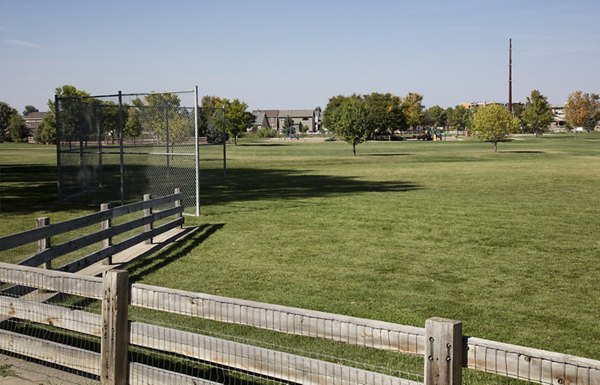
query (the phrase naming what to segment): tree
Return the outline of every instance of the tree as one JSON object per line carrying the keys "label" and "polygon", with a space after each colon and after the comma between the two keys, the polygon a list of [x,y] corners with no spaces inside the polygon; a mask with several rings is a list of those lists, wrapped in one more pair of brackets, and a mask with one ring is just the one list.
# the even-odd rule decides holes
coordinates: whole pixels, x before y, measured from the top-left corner
{"label": "tree", "polygon": [[565,119],[567,123],[571,128],[582,127],[588,131],[593,131],[600,118],[600,96],[596,94],[589,94],[578,90],[569,95],[565,108]]}
{"label": "tree", "polygon": [[39,112],[39,111],[35,106],[31,105],[26,105],[22,114],[23,116],[27,116],[29,114],[33,112]]}
{"label": "tree", "polygon": [[140,118],[140,112],[139,108],[135,107],[130,107],[127,111],[127,117],[125,121],[124,128],[124,133],[123,133],[125,137],[130,137],[134,139],[134,144],[137,137],[141,135],[142,129],[142,124]]}
{"label": "tree", "polygon": [[[73,140],[79,140],[79,128],[82,123],[81,119],[82,99],[90,94],[71,85],[64,85],[55,89],[55,94],[60,98],[59,105],[59,110],[60,140],[69,143],[70,148]],[[52,115],[47,120],[42,130],[51,130],[47,133],[40,133],[40,135],[48,139],[52,138],[53,143],[56,139],[56,127],[55,106],[54,99],[48,99],[49,115]],[[85,102],[94,102],[91,98]]]}
{"label": "tree", "polygon": [[56,143],[56,128],[55,117],[54,113],[50,112],[51,113],[46,114],[35,133],[34,139],[39,143],[48,144],[52,144]]}
{"label": "tree", "polygon": [[436,128],[439,127],[445,127],[447,122],[447,116],[446,112],[443,108],[438,105],[434,105],[425,111],[425,120],[424,118],[425,123],[432,126]]}
{"label": "tree", "polygon": [[337,108],[348,98],[355,98],[359,99],[362,98],[358,95],[354,94],[351,96],[347,96],[339,95],[331,97],[329,100],[325,110],[323,113],[323,126],[328,129],[332,129],[332,115]]}
{"label": "tree", "polygon": [[493,143],[495,153],[497,150],[497,143],[507,138],[509,134],[514,132],[518,129],[519,125],[518,119],[514,118],[510,112],[504,107],[498,104],[493,104],[481,107],[473,114],[473,124],[474,134],[483,141]]}
{"label": "tree", "polygon": [[369,132],[368,111],[363,100],[351,97],[344,100],[332,113],[330,117],[330,126],[334,131],[338,135],[347,142],[352,144],[353,153],[356,157],[356,146],[367,139]]}
{"label": "tree", "polygon": [[472,111],[461,105],[459,105],[452,109],[450,108],[447,113],[448,119],[447,121],[449,126],[458,132],[459,130],[464,132],[466,130],[471,127],[472,117]]}
{"label": "tree", "polygon": [[537,90],[532,90],[530,95],[527,99],[525,106],[520,116],[520,118],[524,126],[525,131],[536,134],[536,135],[547,130],[553,118],[553,113],[550,105],[548,102],[546,97]]}
{"label": "tree", "polygon": [[403,111],[404,117],[405,115],[407,125],[412,129],[414,129],[422,125],[424,117],[424,107],[422,104],[423,96],[417,93],[408,93],[406,97],[402,100]]}
{"label": "tree", "polygon": [[371,93],[371,94],[363,96],[365,106],[368,112],[369,136],[371,136],[377,132],[381,133],[390,131],[391,135],[397,129],[402,127],[401,123],[403,120],[400,113],[401,111],[401,99],[397,96],[388,93],[384,94],[378,93]]}
{"label": "tree", "polygon": [[8,126],[9,131],[11,140],[15,142],[20,142],[28,136],[28,131],[24,119],[17,113],[15,113],[10,116]]}
{"label": "tree", "polygon": [[282,132],[286,137],[289,136],[294,133],[294,122],[292,118],[288,115],[284,119],[282,127]]}
{"label": "tree", "polygon": [[10,131],[9,127],[10,120],[12,116],[17,114],[17,110],[13,108],[8,104],[4,102],[0,102],[0,143],[6,140],[10,140]]}
{"label": "tree", "polygon": [[251,126],[255,119],[254,115],[247,111],[248,105],[240,100],[236,99],[232,101],[225,99],[226,103],[226,126],[229,133],[234,139],[234,144],[237,145],[237,139],[240,134],[245,131]]}

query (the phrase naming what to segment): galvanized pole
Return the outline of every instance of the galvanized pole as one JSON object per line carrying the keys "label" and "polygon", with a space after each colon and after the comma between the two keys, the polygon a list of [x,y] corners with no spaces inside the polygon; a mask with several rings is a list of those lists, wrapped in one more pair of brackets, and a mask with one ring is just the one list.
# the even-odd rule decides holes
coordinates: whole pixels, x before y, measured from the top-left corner
{"label": "galvanized pole", "polygon": [[225,104],[223,107],[223,130],[222,134],[223,146],[223,175],[227,177],[227,170],[226,149],[227,136],[226,129],[226,113]]}
{"label": "galvanized pole", "polygon": [[59,102],[58,95],[55,95],[54,101],[55,105],[54,111],[55,115],[56,133],[56,142],[57,164],[57,182],[58,198],[60,201],[63,197],[64,192],[63,189],[63,180],[61,162],[61,132],[59,114]]}
{"label": "galvanized pole", "polygon": [[198,108],[198,86],[195,86],[194,91],[195,102],[194,106],[195,132],[195,172],[196,181],[195,185],[196,201],[196,211],[195,209],[196,216],[200,216],[200,184],[199,180],[200,174],[200,166],[199,133]]}
{"label": "galvanized pole", "polygon": [[123,135],[123,127],[122,104],[122,91],[118,91],[118,101],[119,105],[118,116],[118,129],[120,152],[120,193],[121,205],[124,205],[125,190],[124,181],[124,158]]}
{"label": "galvanized pole", "polygon": [[512,94],[512,38],[510,38],[509,41],[509,96],[508,101],[509,107],[509,111],[512,115],[513,111]]}
{"label": "galvanized pole", "polygon": [[169,153],[169,138],[170,140],[169,133],[169,103],[168,100],[165,106],[165,112],[166,132],[166,143],[167,163],[167,170],[169,171],[170,164]]}

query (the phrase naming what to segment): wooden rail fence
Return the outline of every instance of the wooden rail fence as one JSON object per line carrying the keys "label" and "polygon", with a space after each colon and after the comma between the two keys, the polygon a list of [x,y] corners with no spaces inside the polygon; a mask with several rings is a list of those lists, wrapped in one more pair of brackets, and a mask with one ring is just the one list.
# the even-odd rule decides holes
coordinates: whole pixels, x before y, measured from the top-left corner
{"label": "wooden rail fence", "polygon": [[99,376],[103,384],[121,384],[127,377],[131,383],[197,383],[200,379],[125,360],[128,345],[150,348],[281,380],[305,384],[353,384],[416,385],[416,382],[377,373],[217,338],[144,323],[127,321],[127,305],[246,325],[283,332],[329,339],[394,351],[406,351],[425,356],[424,384],[460,384],[462,366],[541,384],[600,385],[600,362],[572,356],[463,336],[460,322],[435,318],[427,321],[425,328],[410,327],[377,321],[241,300],[137,284],[127,285],[127,272],[111,270],[102,278],[0,263],[0,282],[10,283],[103,300],[102,315],[9,297],[0,296],[0,315],[48,325],[101,338],[101,353],[96,353],[0,329],[0,349],[84,371]]}
{"label": "wooden rail fence", "polygon": [[[464,336],[461,322],[436,318],[429,319],[423,328],[283,306],[139,284],[129,284],[127,271],[110,269],[117,253],[145,246],[148,241],[183,225],[181,195],[177,190],[174,195],[153,199],[148,196],[143,202],[112,208],[105,206],[99,212],[69,221],[53,224],[43,218],[36,229],[0,238],[0,251],[37,241],[37,252],[18,265],[0,263],[0,282],[39,290],[48,294],[35,297],[0,294],[0,350],[52,363],[98,376],[102,384],[215,384],[204,379],[135,362],[127,362],[128,346],[153,349],[230,369],[282,381],[301,384],[362,385],[416,385],[421,383],[397,377],[200,334],[128,320],[128,310],[131,306],[290,334],[322,339],[424,357],[423,382],[427,385],[461,385],[463,367],[544,385],[600,385],[600,361]],[[2,326],[13,320],[22,320],[100,338],[100,352],[91,351],[11,331]],[[101,315],[43,302],[57,293],[78,296],[102,301]],[[102,249],[54,270],[50,270],[53,258],[97,242],[102,242]],[[54,244],[52,236],[97,223],[101,230],[61,244]],[[113,226],[112,219],[137,211],[145,211],[142,218]],[[113,243],[113,236],[143,226],[144,232],[121,242]],[[171,216],[176,218],[155,228],[153,222]],[[174,207],[156,213],[153,208],[172,203]],[[103,271],[103,278],[94,276]]]}

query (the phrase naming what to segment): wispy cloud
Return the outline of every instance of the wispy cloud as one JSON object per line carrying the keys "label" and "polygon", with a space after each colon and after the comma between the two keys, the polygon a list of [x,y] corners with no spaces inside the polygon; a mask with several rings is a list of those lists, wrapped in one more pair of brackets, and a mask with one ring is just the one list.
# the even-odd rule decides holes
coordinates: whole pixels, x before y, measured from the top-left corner
{"label": "wispy cloud", "polygon": [[31,42],[19,40],[9,39],[5,39],[5,43],[12,45],[30,48],[36,49],[40,49],[43,47],[39,45]]}

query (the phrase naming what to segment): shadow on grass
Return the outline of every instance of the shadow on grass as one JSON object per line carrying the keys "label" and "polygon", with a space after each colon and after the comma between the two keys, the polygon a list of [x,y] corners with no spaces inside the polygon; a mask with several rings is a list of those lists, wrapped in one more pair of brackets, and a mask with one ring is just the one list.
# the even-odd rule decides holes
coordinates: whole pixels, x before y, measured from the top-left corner
{"label": "shadow on grass", "polygon": [[367,154],[363,154],[358,156],[378,157],[387,157],[404,156],[411,155],[407,153],[371,153]]}
{"label": "shadow on grass", "polygon": [[[202,205],[207,205],[270,199],[296,199],[333,196],[366,192],[401,192],[419,189],[419,185],[403,181],[367,181],[349,176],[317,175],[304,171],[284,169],[261,169],[249,167],[228,169],[226,178],[221,169],[216,168],[200,170],[200,193]],[[120,203],[119,170],[117,166],[106,166],[102,171],[102,189],[67,202],[58,202],[56,183],[56,168],[48,166],[17,165],[2,168],[2,185],[0,191],[0,213],[19,214],[25,215],[38,211],[64,211],[94,207],[98,208],[100,203],[109,202],[117,205]],[[157,196],[172,192],[175,187],[181,187],[184,195],[191,197],[196,192],[191,168],[175,167],[167,168],[148,165],[127,165],[125,179],[126,201],[140,200],[144,193],[150,193]],[[77,180],[77,168],[65,169],[65,186],[76,192],[80,184]],[[371,156],[396,156],[396,154],[374,154]]]}
{"label": "shadow on grass", "polygon": [[155,272],[171,263],[176,261],[189,253],[212,235],[224,227],[224,224],[203,224],[190,236],[182,240],[180,246],[168,248],[153,255],[137,261],[125,267],[129,272],[129,281],[134,282],[139,281],[144,277]]}
{"label": "shadow on grass", "polygon": [[544,151],[528,150],[508,150],[506,151],[499,151],[497,152],[504,153],[525,154],[542,154],[546,153]]}

